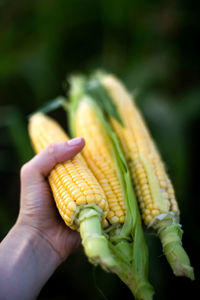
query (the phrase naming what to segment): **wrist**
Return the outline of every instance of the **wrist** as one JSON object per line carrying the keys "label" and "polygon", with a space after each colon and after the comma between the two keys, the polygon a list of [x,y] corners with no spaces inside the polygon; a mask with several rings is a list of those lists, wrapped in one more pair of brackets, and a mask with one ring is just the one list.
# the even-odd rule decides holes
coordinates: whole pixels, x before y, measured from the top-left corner
{"label": "wrist", "polygon": [[26,225],[23,225],[17,222],[10,231],[1,243],[0,246],[0,268],[1,272],[0,277],[0,287],[2,299],[35,299],[44,285],[60,263],[61,262],[59,256],[43,237],[34,229]]}
{"label": "wrist", "polygon": [[50,263],[52,268],[56,268],[61,262],[62,264],[62,260],[59,254],[45,235],[45,234],[36,227],[33,226],[20,221],[17,221],[15,225],[14,225],[12,229],[15,233],[16,236],[20,236],[20,239],[24,238],[24,243],[29,245],[32,248],[38,259],[42,259],[44,263],[47,261],[49,265]]}

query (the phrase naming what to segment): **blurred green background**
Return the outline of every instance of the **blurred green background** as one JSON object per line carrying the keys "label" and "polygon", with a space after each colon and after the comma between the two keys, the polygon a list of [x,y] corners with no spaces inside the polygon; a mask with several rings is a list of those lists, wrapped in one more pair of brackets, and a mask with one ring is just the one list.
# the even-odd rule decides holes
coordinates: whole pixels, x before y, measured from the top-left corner
{"label": "blurred green background", "polygon": [[[198,293],[200,238],[199,215],[200,188],[199,165],[200,97],[199,75],[200,61],[200,44],[198,36],[200,32],[199,12],[200,2],[181,0],[152,0],[120,0],[114,1],[96,0],[36,0],[22,1],[0,0],[0,188],[0,240],[4,237],[16,220],[19,207],[19,172],[21,165],[32,157],[33,153],[30,146],[26,128],[28,115],[54,97],[64,94],[65,79],[73,72],[88,72],[101,68],[113,72],[120,77],[135,96],[136,101],[143,113],[162,154],[175,188],[181,211],[181,220],[184,231],[183,242],[194,266],[197,279],[194,283],[187,279],[174,277],[162,254],[158,239],[147,231],[146,235],[150,252],[150,278],[156,289],[155,299],[187,299]],[[54,274],[41,292],[39,299],[98,299],[132,299],[131,293],[127,289],[116,277],[90,265],[82,252],[71,256]],[[59,111],[54,114],[65,124],[64,113]]]}

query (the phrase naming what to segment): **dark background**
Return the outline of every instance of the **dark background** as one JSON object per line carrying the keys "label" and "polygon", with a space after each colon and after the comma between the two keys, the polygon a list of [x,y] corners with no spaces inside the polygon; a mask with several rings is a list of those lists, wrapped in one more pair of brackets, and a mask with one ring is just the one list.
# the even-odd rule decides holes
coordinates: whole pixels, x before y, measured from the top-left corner
{"label": "dark background", "polygon": [[[181,221],[184,231],[183,242],[194,267],[197,280],[193,282],[185,278],[177,278],[173,275],[162,254],[159,240],[148,232],[146,234],[150,252],[150,278],[156,289],[155,299],[188,299],[199,293],[200,241],[199,213],[200,189],[199,165],[200,97],[199,74],[200,63],[199,22],[199,3],[183,0],[169,1],[129,0],[108,1],[76,0],[28,0],[15,1],[0,0],[0,188],[0,240],[4,237],[16,220],[19,206],[19,172],[21,165],[33,155],[29,142],[26,129],[28,115],[51,99],[64,94],[63,87],[66,77],[75,72],[88,73],[96,69],[102,68],[115,73],[123,80],[134,95],[137,103],[145,117],[166,164],[174,185],[181,212]],[[60,266],[41,292],[39,299],[89,299],[132,299],[130,292],[116,277],[90,265],[82,252],[71,256],[64,264]],[[64,112],[58,111],[56,115],[65,124]]]}

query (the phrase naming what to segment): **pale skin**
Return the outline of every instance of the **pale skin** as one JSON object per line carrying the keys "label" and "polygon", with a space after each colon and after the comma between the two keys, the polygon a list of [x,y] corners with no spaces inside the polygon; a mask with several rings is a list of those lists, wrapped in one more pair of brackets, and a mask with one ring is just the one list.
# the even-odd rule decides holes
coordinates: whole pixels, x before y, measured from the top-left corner
{"label": "pale skin", "polygon": [[21,168],[21,188],[20,209],[18,217],[15,224],[0,244],[0,300],[17,300],[36,299],[40,291],[49,278],[60,264],[74,251],[80,247],[81,242],[79,233],[68,228],[59,215],[54,202],[47,179],[50,171],[57,163],[71,159],[84,147],[84,138],[77,138],[67,142],[53,144],[38,154]]}

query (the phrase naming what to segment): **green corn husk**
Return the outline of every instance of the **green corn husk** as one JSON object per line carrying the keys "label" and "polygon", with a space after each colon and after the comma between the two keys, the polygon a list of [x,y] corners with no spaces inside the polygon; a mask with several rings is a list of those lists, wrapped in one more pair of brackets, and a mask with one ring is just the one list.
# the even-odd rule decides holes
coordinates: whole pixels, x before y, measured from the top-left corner
{"label": "green corn husk", "polygon": [[[135,196],[133,191],[131,179],[127,164],[115,134],[106,120],[99,107],[95,102],[93,98],[88,96],[85,92],[85,79],[82,77],[72,77],[71,83],[69,110],[69,121],[72,135],[76,136],[75,126],[76,114],[80,104],[83,100],[92,108],[102,128],[107,134],[110,142],[115,163],[124,196],[127,211],[124,225],[119,225],[117,229],[112,224],[108,229],[104,230],[100,224],[100,216],[95,215],[94,210],[88,208],[87,212],[83,212],[84,215],[80,224],[80,232],[85,252],[91,262],[96,265],[99,264],[103,269],[115,273],[130,289],[136,299],[145,300],[152,299],[154,291],[151,285],[148,281],[148,253],[144,236],[139,212]],[[108,108],[111,113],[112,105],[109,105]],[[116,115],[116,110],[114,110],[112,115]]]}

